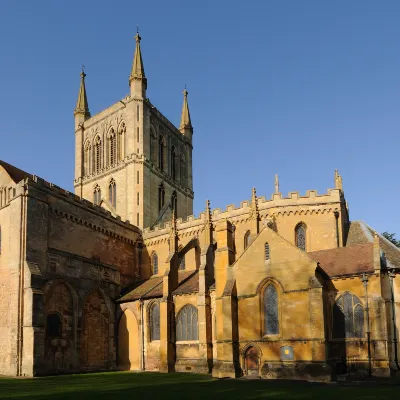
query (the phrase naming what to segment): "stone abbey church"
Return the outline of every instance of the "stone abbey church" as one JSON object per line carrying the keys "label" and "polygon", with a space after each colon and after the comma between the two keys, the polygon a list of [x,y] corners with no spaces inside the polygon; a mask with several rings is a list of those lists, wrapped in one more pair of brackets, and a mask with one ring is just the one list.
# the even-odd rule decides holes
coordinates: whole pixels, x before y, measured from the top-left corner
{"label": "stone abbey church", "polygon": [[277,176],[274,191],[268,198],[257,196],[256,191],[238,207],[229,205],[225,210],[211,209],[208,201],[199,217],[193,217],[192,146],[193,129],[185,89],[180,127],[175,127],[146,97],[147,82],[140,45],[138,34],[130,79],[130,94],[97,115],[90,115],[83,72],[75,112],[75,194],[0,161],[0,375],[31,376],[59,373],[110,370],[201,372],[221,378],[251,375],[272,378],[331,380],[343,374],[389,376],[399,371],[400,281],[400,250],[362,221],[351,222],[340,175],[335,171],[333,186],[324,195],[310,189],[304,196],[292,191],[285,197],[280,191]]}

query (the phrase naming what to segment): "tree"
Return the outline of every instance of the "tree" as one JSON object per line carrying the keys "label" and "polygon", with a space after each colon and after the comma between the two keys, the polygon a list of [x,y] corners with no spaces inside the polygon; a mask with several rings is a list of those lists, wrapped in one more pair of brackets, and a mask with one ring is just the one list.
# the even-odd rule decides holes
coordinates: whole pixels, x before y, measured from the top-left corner
{"label": "tree", "polygon": [[393,233],[389,233],[385,231],[385,232],[382,233],[383,236],[392,243],[396,246],[400,248],[400,240],[398,240],[394,237],[397,235]]}

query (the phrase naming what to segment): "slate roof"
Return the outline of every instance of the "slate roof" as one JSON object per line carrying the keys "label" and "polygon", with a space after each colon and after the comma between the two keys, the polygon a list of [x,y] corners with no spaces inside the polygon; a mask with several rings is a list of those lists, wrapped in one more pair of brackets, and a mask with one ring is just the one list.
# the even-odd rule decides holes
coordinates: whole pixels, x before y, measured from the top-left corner
{"label": "slate roof", "polygon": [[0,166],[2,166],[10,176],[12,180],[16,183],[18,183],[24,179],[28,178],[32,178],[33,175],[26,172],[16,167],[1,160],[0,161]]}
{"label": "slate roof", "polygon": [[365,243],[369,242],[373,242],[373,238],[375,234],[378,235],[380,244],[381,250],[384,253],[389,265],[387,267],[395,267],[400,268],[400,249],[398,248],[388,240],[364,222],[362,221],[355,221],[350,223],[350,227],[347,238],[346,244],[347,246],[355,244]]}
{"label": "slate roof", "polygon": [[308,253],[311,258],[318,262],[320,266],[330,277],[345,276],[357,274],[361,274],[365,272],[374,272],[373,253],[373,243],[362,243],[350,246],[326,250],[317,251]]}
{"label": "slate roof", "polygon": [[[162,297],[163,293],[163,277],[156,276],[144,281],[138,282],[126,293],[117,302],[124,302],[133,301],[141,299],[146,299]],[[199,283],[198,282],[198,271],[178,271],[178,288],[173,293],[173,295],[178,294],[186,294],[198,292]]]}

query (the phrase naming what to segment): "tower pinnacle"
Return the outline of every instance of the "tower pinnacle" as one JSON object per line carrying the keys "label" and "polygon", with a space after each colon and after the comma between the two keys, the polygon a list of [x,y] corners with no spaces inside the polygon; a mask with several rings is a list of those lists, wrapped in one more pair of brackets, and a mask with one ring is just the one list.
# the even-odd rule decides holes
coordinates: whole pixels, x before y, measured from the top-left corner
{"label": "tower pinnacle", "polygon": [[188,96],[188,92],[186,89],[186,84],[183,92],[184,98],[182,110],[180,126],[179,125],[179,129],[184,135],[189,130],[192,134],[193,128],[191,122],[190,112],[189,109],[187,97]]}
{"label": "tower pinnacle", "polygon": [[90,114],[88,104],[85,85],[85,79],[86,75],[84,71],[84,67],[82,65],[81,79],[78,97],[76,107],[74,111],[74,114],[76,118],[79,114],[79,116],[83,116],[83,120],[79,122],[82,122],[87,119],[90,118]]}
{"label": "tower pinnacle", "polygon": [[141,38],[137,28],[137,34],[135,35],[136,45],[132,67],[131,73],[129,78],[129,82],[131,89],[131,95],[135,94],[139,94],[143,99],[145,96],[145,92],[147,88],[147,80],[145,76],[144,67],[141,53],[141,49],[140,44]]}

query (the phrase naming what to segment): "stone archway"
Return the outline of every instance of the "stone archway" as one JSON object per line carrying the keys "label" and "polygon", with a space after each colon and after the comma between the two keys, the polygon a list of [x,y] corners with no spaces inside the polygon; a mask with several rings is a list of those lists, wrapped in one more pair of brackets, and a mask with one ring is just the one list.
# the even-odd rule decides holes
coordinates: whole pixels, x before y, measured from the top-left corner
{"label": "stone archway", "polygon": [[245,371],[246,375],[251,376],[259,376],[259,354],[257,348],[253,346],[249,346],[246,351],[244,356],[245,366]]}
{"label": "stone archway", "polygon": [[84,368],[88,370],[100,370],[108,368],[109,364],[109,350],[110,328],[110,318],[108,308],[103,297],[98,291],[93,291],[87,298],[84,304],[81,343],[81,358]]}
{"label": "stone archway", "polygon": [[118,328],[118,368],[124,370],[140,370],[140,359],[139,336],[138,322],[134,314],[130,310],[126,310],[121,317]]}

